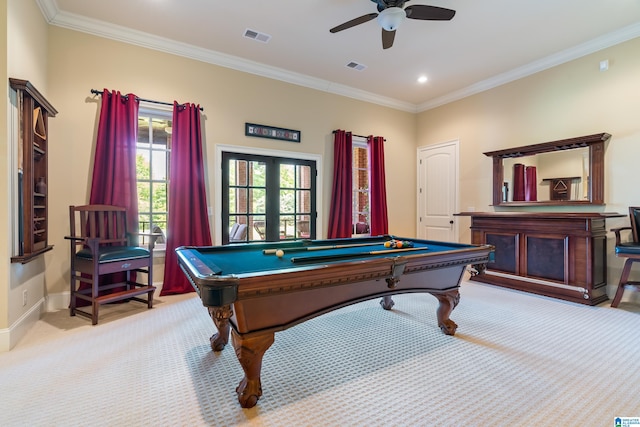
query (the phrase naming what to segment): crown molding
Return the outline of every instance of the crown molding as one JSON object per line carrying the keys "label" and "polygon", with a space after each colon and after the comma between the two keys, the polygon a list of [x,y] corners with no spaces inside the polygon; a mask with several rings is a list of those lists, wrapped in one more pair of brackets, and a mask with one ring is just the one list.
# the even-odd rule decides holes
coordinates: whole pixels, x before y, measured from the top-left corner
{"label": "crown molding", "polygon": [[380,105],[399,110],[415,113],[417,105],[357,89],[260,63],[157,36],[102,21],[64,12],[60,12],[54,0],[36,0],[49,24],[159,51],[256,75],[280,81]]}
{"label": "crown molding", "polygon": [[97,20],[60,11],[55,0],[35,0],[49,24],[163,52],[288,83],[334,94],[411,113],[423,112],[491,89],[545,70],[640,36],[640,23],[629,26],[509,71],[484,80],[434,99],[417,105],[328,81],[207,49],[202,48]]}
{"label": "crown molding", "polygon": [[593,53],[635,38],[640,37],[640,23],[631,25],[597,38],[533,62],[466,87],[418,105],[417,112],[423,112],[464,98],[540,72]]}
{"label": "crown molding", "polygon": [[52,21],[59,12],[59,9],[56,0],[36,0],[36,3],[40,9],[44,17],[48,23],[51,23]]}

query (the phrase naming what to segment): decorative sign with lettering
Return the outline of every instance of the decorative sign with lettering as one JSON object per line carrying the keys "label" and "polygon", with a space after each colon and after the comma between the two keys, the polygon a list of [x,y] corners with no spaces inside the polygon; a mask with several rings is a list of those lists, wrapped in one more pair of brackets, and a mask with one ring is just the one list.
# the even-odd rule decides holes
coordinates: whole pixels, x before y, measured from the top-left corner
{"label": "decorative sign with lettering", "polygon": [[250,123],[245,123],[245,135],[250,136],[273,139],[282,140],[292,142],[300,142],[301,138],[301,132],[296,130],[287,129],[269,126],[261,125]]}

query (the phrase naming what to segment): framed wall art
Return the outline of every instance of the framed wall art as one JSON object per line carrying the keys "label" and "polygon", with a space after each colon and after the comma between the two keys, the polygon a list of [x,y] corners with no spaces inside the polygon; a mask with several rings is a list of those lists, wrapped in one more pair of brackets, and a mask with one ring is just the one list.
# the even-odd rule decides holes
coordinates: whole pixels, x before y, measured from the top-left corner
{"label": "framed wall art", "polygon": [[301,132],[297,130],[288,129],[257,124],[249,123],[245,123],[245,135],[249,136],[280,140],[299,143],[301,140]]}

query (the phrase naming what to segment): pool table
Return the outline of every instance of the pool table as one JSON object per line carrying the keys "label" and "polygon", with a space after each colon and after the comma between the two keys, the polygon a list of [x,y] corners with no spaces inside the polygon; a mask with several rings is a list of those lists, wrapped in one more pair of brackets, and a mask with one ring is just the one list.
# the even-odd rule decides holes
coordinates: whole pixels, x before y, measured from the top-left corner
{"label": "pool table", "polygon": [[[440,301],[436,316],[439,327],[446,335],[453,335],[458,325],[448,317],[459,301],[459,285],[467,265],[474,265],[474,271],[481,271],[494,253],[491,245],[472,245],[413,239],[389,236],[350,239],[308,240],[281,242],[239,244],[205,247],[181,247],[176,249],[180,266],[207,308],[218,332],[210,338],[213,351],[221,351],[228,342],[231,331],[232,343],[245,375],[236,390],[241,407],[253,408],[262,394],[260,376],[263,355],[274,341],[275,333],[341,307],[378,297],[383,308],[390,310],[394,304],[392,295],[401,293],[424,292],[434,295]],[[402,241],[404,245],[401,249],[388,247],[391,241]]]}

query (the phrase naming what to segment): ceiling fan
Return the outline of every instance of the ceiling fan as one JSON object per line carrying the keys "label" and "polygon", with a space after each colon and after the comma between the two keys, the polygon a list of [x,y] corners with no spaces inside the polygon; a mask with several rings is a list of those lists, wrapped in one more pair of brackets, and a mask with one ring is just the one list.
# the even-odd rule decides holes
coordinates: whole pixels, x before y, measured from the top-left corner
{"label": "ceiling fan", "polygon": [[382,40],[383,50],[392,47],[394,41],[396,29],[405,17],[410,19],[425,20],[451,20],[454,16],[456,12],[453,10],[434,6],[424,5],[414,5],[403,8],[404,4],[411,0],[370,0],[377,4],[378,13],[370,13],[348,21],[342,24],[330,29],[330,33],[336,33],[369,21],[377,18],[378,23],[382,28]]}

